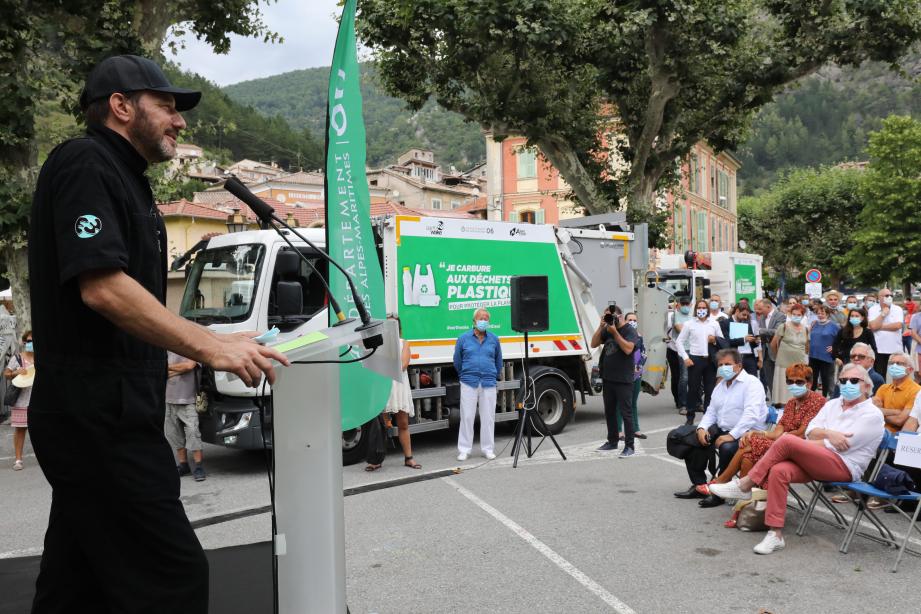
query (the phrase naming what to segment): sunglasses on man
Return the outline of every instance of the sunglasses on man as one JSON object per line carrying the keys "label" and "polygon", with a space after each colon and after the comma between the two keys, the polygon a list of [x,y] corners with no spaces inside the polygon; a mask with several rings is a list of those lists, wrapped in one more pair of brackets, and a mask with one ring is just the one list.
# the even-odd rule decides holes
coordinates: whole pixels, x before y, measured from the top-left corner
{"label": "sunglasses on man", "polygon": [[850,357],[851,360],[862,360],[868,358],[868,356],[866,355],[855,354],[851,354]]}
{"label": "sunglasses on man", "polygon": [[855,384],[859,384],[863,382],[863,378],[857,377],[852,377],[848,378],[838,378],[838,383],[842,385],[848,383]]}

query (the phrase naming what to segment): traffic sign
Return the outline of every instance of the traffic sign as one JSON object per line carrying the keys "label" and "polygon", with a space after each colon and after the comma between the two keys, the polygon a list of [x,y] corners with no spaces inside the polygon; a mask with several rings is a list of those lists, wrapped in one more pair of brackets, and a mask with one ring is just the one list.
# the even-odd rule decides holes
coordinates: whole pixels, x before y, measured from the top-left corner
{"label": "traffic sign", "polygon": [[811,298],[822,298],[822,284],[820,283],[810,282],[805,284],[805,293]]}
{"label": "traffic sign", "polygon": [[807,271],[805,277],[806,281],[810,283],[817,283],[821,282],[822,276],[821,272],[817,269],[814,268]]}

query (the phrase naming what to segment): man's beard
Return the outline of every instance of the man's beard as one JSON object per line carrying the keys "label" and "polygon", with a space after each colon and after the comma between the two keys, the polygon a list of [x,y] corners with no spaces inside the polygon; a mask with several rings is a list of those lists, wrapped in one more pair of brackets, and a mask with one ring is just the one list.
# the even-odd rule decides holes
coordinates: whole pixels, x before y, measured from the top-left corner
{"label": "man's beard", "polygon": [[138,149],[140,154],[150,163],[162,162],[172,159],[176,154],[175,148],[169,146],[162,131],[151,123],[145,110],[138,105],[136,121],[129,127],[128,132],[132,141]]}

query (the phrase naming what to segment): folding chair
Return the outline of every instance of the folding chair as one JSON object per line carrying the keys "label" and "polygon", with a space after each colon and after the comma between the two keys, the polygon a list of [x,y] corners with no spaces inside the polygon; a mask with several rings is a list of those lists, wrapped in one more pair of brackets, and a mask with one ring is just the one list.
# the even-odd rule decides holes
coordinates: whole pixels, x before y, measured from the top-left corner
{"label": "folding chair", "polygon": [[[840,529],[848,529],[850,524],[846,517],[838,510],[833,502],[829,500],[824,491],[825,486],[837,488],[843,492],[853,482],[832,482],[812,481],[806,486],[814,492],[795,533],[800,537],[804,534],[806,527],[813,514],[818,503],[821,502],[831,513]],[[870,480],[875,479],[887,457],[886,439],[885,435],[878,449],[877,458],[870,474]],[[885,530],[877,527],[884,539],[886,539]]]}
{"label": "folding chair", "polygon": [[[849,526],[839,551],[846,554],[850,544],[859,527],[861,519],[865,516],[880,532],[884,543],[900,550],[891,571],[895,573],[914,529],[921,533],[921,526],[916,525],[921,507],[921,493],[911,491],[905,495],[893,495],[875,487],[870,483],[861,481],[846,483],[832,483],[840,488],[852,491],[859,496],[851,498],[857,509],[854,517]],[[909,525],[900,544],[889,528],[885,525],[874,510],[867,506],[867,497],[875,497],[886,502],[883,508],[891,508],[909,521]],[[886,459],[896,450],[898,437],[886,430],[881,447],[884,451],[879,457],[884,460],[878,463],[871,481],[875,478]],[[916,502],[914,513],[909,514],[900,508],[898,504],[905,501]],[[921,555],[919,551],[908,549],[912,554]]]}

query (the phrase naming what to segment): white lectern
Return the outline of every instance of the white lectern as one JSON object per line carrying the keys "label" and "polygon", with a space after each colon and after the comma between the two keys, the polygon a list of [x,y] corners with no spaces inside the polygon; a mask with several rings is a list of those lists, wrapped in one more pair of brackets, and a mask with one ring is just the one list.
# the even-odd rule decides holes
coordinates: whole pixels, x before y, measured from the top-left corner
{"label": "white lectern", "polygon": [[[276,533],[274,537],[277,557],[278,611],[284,614],[342,614],[346,613],[340,390],[339,364],[293,364],[276,369],[277,376],[273,392]],[[339,357],[343,346],[353,346],[361,353],[366,353],[361,340],[382,333],[385,343],[362,365],[391,379],[399,379],[401,373],[399,339],[396,321],[384,321],[367,330],[357,330],[360,323],[354,322],[307,335],[302,339],[309,342],[293,349],[284,349],[299,344],[297,339],[277,344],[291,361],[340,361],[351,357]]]}

